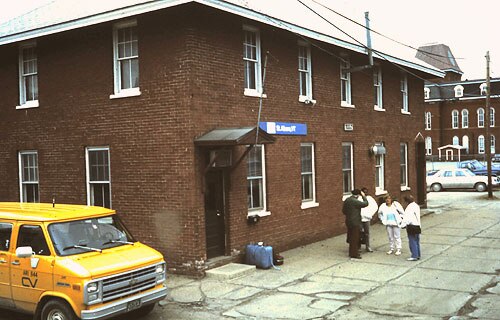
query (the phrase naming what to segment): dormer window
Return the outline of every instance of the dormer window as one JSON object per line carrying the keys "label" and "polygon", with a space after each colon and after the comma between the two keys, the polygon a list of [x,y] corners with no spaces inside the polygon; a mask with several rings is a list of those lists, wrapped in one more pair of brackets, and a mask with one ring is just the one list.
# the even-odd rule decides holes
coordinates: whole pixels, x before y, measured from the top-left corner
{"label": "dormer window", "polygon": [[463,97],[463,93],[464,87],[460,85],[458,85],[454,87],[455,94],[455,98],[456,97],[458,98]]}
{"label": "dormer window", "polygon": [[482,95],[486,95],[487,93],[487,85],[486,83],[482,83],[480,86],[480,94]]}
{"label": "dormer window", "polygon": [[430,88],[424,88],[424,99],[429,99],[430,97]]}

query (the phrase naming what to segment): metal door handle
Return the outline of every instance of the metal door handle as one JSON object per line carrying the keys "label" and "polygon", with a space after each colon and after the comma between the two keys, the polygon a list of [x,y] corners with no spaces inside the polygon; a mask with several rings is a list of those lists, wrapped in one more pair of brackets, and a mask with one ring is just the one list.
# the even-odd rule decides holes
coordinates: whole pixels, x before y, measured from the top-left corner
{"label": "metal door handle", "polygon": [[16,261],[13,261],[12,264],[15,265],[20,265],[20,263],[17,259]]}

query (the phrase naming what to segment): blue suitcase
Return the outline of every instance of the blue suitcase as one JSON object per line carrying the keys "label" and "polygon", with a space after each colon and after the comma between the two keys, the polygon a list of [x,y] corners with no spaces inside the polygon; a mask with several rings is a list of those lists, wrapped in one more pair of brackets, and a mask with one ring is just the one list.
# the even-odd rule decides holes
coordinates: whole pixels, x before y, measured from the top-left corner
{"label": "blue suitcase", "polygon": [[248,244],[246,247],[246,264],[254,265],[258,268],[263,269],[268,269],[273,267],[273,250],[271,246],[265,246],[261,244]]}

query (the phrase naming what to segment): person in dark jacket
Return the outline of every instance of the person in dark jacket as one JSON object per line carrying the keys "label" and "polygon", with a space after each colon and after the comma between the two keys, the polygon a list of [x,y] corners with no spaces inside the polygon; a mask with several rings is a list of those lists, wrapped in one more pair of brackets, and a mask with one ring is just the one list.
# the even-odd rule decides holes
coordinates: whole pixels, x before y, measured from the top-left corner
{"label": "person in dark jacket", "polygon": [[364,193],[358,189],[354,189],[351,196],[347,198],[344,202],[342,211],[346,217],[347,234],[347,238],[349,243],[349,257],[357,259],[362,259],[359,253],[360,243],[360,232],[362,224],[361,217],[361,208],[368,206],[368,202],[366,197]]}

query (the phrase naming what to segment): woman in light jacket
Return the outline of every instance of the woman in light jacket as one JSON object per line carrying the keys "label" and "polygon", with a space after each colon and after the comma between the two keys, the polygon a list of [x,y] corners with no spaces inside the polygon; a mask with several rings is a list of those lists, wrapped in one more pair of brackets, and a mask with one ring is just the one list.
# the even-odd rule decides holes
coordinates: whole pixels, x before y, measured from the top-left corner
{"label": "woman in light jacket", "polygon": [[406,260],[410,261],[414,261],[419,260],[421,255],[420,250],[420,242],[419,244],[420,236],[420,228],[414,228],[413,226],[421,227],[420,216],[420,208],[416,202],[415,203],[414,198],[412,195],[404,196],[404,199],[408,204],[404,212],[404,220],[407,226],[407,231],[410,251],[412,256]]}
{"label": "woman in light jacket", "polygon": [[393,201],[390,195],[387,195],[384,199],[385,203],[381,204],[378,211],[378,215],[380,220],[386,227],[390,246],[390,250],[386,253],[389,254],[395,253],[395,255],[401,255],[402,242],[401,241],[401,232],[400,225],[402,221],[402,216],[404,212],[403,208],[399,202]]}

